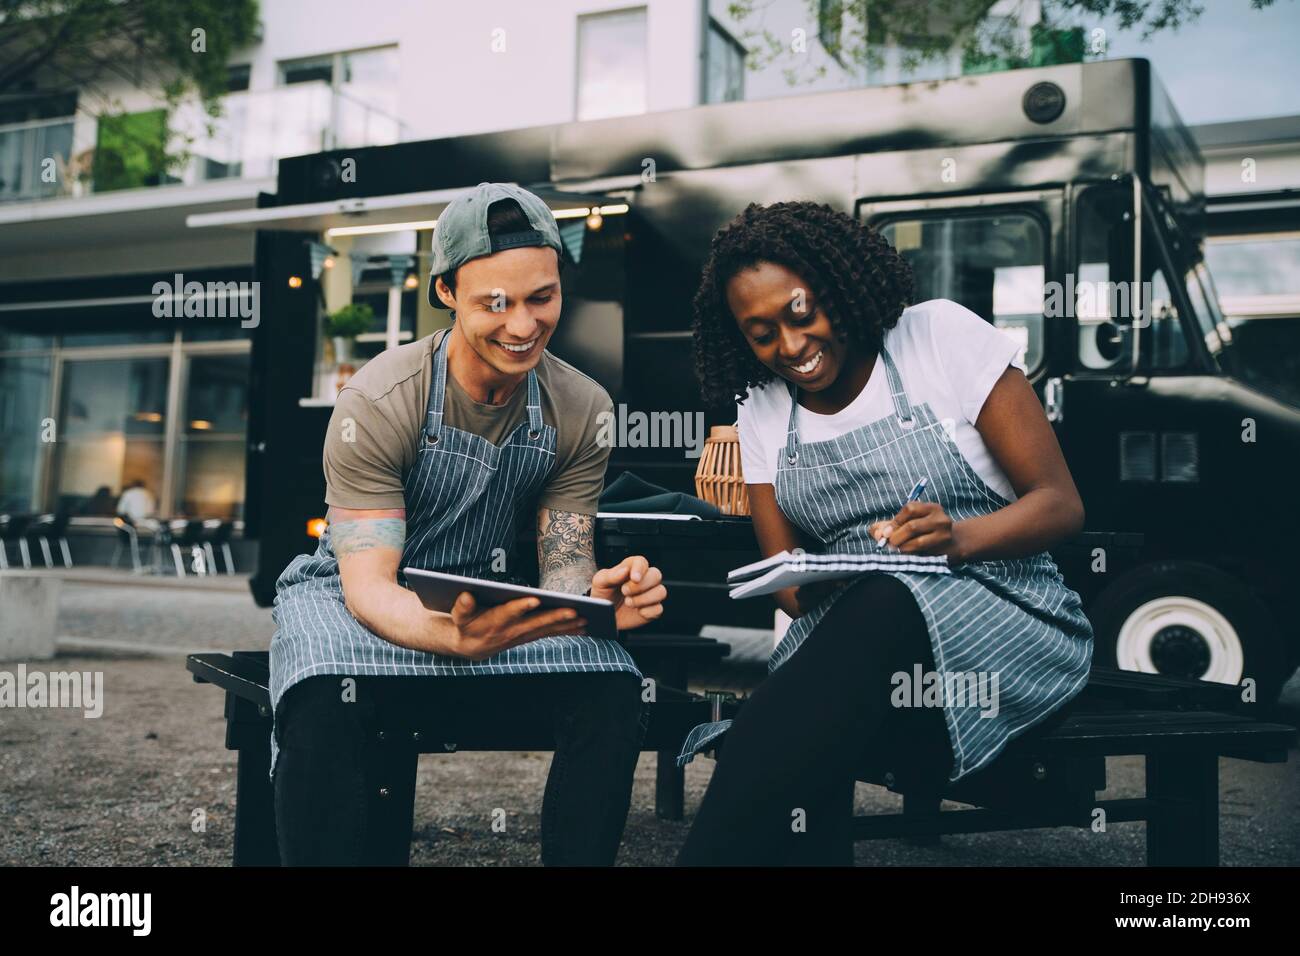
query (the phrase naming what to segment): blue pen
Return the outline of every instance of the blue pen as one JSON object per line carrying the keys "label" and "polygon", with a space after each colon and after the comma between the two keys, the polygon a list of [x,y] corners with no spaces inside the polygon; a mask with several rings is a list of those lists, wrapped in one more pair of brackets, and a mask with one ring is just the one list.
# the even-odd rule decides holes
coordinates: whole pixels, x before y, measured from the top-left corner
{"label": "blue pen", "polygon": [[[913,487],[907,498],[907,503],[918,500],[924,492],[928,484],[928,475],[919,479]],[[882,549],[887,546],[884,542],[888,539],[876,539],[876,544],[878,549]]]}

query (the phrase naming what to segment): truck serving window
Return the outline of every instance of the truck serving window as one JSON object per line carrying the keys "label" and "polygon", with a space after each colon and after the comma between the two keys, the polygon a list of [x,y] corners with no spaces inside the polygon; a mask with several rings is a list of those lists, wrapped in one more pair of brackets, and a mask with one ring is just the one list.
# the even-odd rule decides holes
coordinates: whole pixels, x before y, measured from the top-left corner
{"label": "truck serving window", "polygon": [[1021,358],[1031,376],[1043,359],[1043,308],[1046,240],[1043,227],[1037,219],[1021,212],[992,215],[969,215],[893,220],[880,227],[884,236],[912,265],[917,281],[918,301],[944,297],[962,304],[1016,339],[1021,344]]}

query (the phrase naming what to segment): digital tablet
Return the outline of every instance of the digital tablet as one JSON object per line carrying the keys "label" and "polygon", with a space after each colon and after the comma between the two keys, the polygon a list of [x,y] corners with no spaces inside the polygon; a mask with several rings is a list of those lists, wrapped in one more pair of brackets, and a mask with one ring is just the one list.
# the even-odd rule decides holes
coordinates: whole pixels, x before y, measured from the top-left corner
{"label": "digital tablet", "polygon": [[406,579],[425,607],[437,611],[449,613],[458,596],[465,591],[470,592],[479,606],[494,606],[524,597],[539,598],[538,610],[557,608],[573,608],[586,622],[585,633],[596,638],[618,639],[614,604],[608,600],[432,571],[408,567],[403,570]]}

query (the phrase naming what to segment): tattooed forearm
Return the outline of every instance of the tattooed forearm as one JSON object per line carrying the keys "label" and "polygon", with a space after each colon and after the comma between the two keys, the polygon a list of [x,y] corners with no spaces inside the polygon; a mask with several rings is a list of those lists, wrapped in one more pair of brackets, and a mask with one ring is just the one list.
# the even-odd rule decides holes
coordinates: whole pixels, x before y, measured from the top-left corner
{"label": "tattooed forearm", "polygon": [[340,556],[378,548],[394,549],[400,552],[404,549],[406,532],[405,510],[379,511],[358,511],[347,509],[331,509],[329,530],[330,540],[335,554]]}
{"label": "tattooed forearm", "polygon": [[590,588],[596,569],[594,554],[594,516],[544,508],[538,510],[538,559],[540,586],[545,589],[581,594]]}

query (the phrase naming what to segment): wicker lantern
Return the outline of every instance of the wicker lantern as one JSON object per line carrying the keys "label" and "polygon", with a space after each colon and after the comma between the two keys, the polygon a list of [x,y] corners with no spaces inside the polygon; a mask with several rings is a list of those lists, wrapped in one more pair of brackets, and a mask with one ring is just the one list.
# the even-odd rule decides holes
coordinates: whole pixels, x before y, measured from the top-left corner
{"label": "wicker lantern", "polygon": [[724,425],[711,428],[699,461],[695,478],[696,493],[698,497],[717,506],[725,515],[749,515],[749,504],[743,476],[738,434],[735,425]]}

